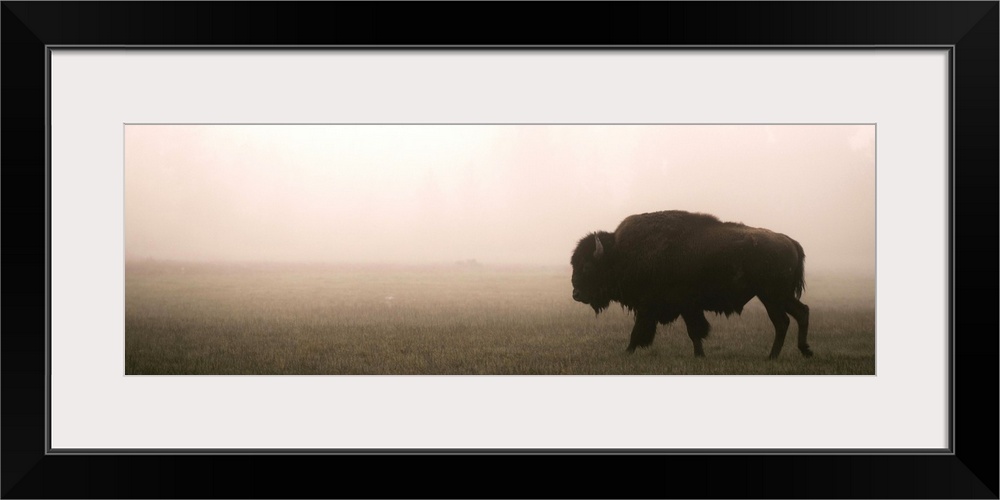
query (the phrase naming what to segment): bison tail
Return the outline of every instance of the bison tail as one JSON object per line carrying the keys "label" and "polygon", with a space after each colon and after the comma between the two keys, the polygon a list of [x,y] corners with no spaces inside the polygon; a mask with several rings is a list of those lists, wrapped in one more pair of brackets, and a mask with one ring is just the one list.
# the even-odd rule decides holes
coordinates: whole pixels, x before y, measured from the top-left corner
{"label": "bison tail", "polygon": [[794,272],[794,292],[796,298],[800,298],[805,288],[804,275],[804,261],[805,255],[802,246],[797,241],[792,240],[796,248],[798,255],[798,262]]}

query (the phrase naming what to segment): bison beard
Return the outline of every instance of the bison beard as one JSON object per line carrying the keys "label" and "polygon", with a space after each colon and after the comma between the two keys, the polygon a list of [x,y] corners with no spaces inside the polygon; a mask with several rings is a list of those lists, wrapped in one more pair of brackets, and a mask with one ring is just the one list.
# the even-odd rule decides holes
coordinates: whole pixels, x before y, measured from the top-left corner
{"label": "bison beard", "polygon": [[580,240],[571,258],[573,294],[574,300],[590,305],[598,315],[614,301],[635,313],[635,322],[627,352],[652,345],[658,323],[667,324],[680,317],[684,320],[696,356],[704,356],[702,341],[710,332],[704,311],[728,315],[741,313],[745,304],[756,296],[762,302],[775,328],[775,336],[770,355],[773,359],[779,355],[792,317],[798,323],[798,348],[805,357],[813,355],[807,343],[809,308],[799,300],[804,288],[804,252],[798,242],[782,234],[737,223],[721,222],[715,216],[677,211],[666,211],[628,216],[613,233],[601,231],[590,234]]}

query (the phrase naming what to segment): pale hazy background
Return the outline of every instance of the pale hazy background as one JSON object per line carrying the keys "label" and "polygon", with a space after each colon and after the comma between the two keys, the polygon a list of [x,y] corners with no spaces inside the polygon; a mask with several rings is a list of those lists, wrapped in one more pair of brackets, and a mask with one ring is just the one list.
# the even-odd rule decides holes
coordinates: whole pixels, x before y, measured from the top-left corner
{"label": "pale hazy background", "polygon": [[127,125],[125,131],[125,259],[220,261],[427,264],[474,260],[484,264],[566,265],[578,239],[593,230],[613,231],[622,218],[634,213],[673,209],[703,212],[788,234],[804,245],[807,270],[872,272],[875,264],[875,125],[300,125]]}

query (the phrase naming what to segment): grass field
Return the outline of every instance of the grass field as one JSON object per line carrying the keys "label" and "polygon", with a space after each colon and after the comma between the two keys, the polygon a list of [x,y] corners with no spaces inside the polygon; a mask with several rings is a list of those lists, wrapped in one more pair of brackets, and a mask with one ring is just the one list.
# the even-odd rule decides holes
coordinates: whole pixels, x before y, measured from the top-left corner
{"label": "grass field", "polygon": [[125,374],[392,374],[396,375],[475,374],[875,374],[874,278],[808,274],[803,302],[811,307],[810,342],[816,356],[805,360],[795,347],[796,326],[793,320],[780,359],[766,359],[775,332],[760,303],[752,299],[741,316],[726,317],[706,314],[713,328],[705,344],[706,358],[695,358],[682,321],[660,327],[653,345],[628,356],[625,351],[634,318],[615,304],[596,318],[590,307],[571,300],[570,268],[497,268],[477,266],[403,267],[206,264],[148,262],[127,264],[125,279]]}

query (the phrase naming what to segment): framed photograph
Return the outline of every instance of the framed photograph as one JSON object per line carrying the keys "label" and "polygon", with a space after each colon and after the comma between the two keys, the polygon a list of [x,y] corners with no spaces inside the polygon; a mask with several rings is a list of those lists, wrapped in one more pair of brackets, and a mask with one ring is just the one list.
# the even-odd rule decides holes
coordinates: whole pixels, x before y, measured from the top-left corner
{"label": "framed photograph", "polygon": [[[875,124],[736,125],[700,124],[402,124],[125,124],[123,176],[125,279],[124,375],[876,375],[876,199]],[[665,344],[676,321],[694,348],[650,349],[660,329]],[[466,58],[441,53],[403,55],[424,65],[467,66]],[[683,59],[648,54],[631,71],[684,65]],[[540,56],[479,55],[486,65],[531,63]],[[808,339],[810,322],[824,333],[824,355],[814,358]],[[315,54],[308,67],[350,64],[333,54]],[[740,216],[795,235],[718,219],[714,214]],[[615,58],[573,56],[591,69]],[[794,336],[795,355],[779,357],[790,328]],[[388,53],[371,53],[372,64],[398,65]],[[773,357],[773,363],[747,362],[755,354]],[[594,224],[618,225],[617,231],[592,231]],[[822,197],[808,191],[809,185],[826,186]],[[702,364],[706,354],[720,360]]]}
{"label": "framed photograph", "polygon": [[[499,14],[496,5],[261,3],[94,4],[4,2],[4,163],[9,187],[6,254],[32,263],[15,272],[4,337],[4,497],[98,496],[165,497],[300,497],[320,486],[323,496],[481,496],[888,497],[997,498],[996,426],[996,393],[997,343],[996,324],[956,315],[985,291],[995,295],[996,236],[998,3],[626,4],[609,9],[650,38],[622,33],[606,40],[569,29],[525,46],[490,29],[472,33],[434,20],[417,28],[406,21],[445,12],[524,22],[519,5]],[[303,465],[335,468],[347,478],[378,467],[397,481],[287,484]],[[564,481],[534,465],[574,467],[588,481]],[[428,479],[442,466],[484,489]],[[582,3],[576,13],[606,23],[608,12]],[[544,14],[525,29],[548,34]],[[690,31],[695,18],[714,19],[703,31]]]}

